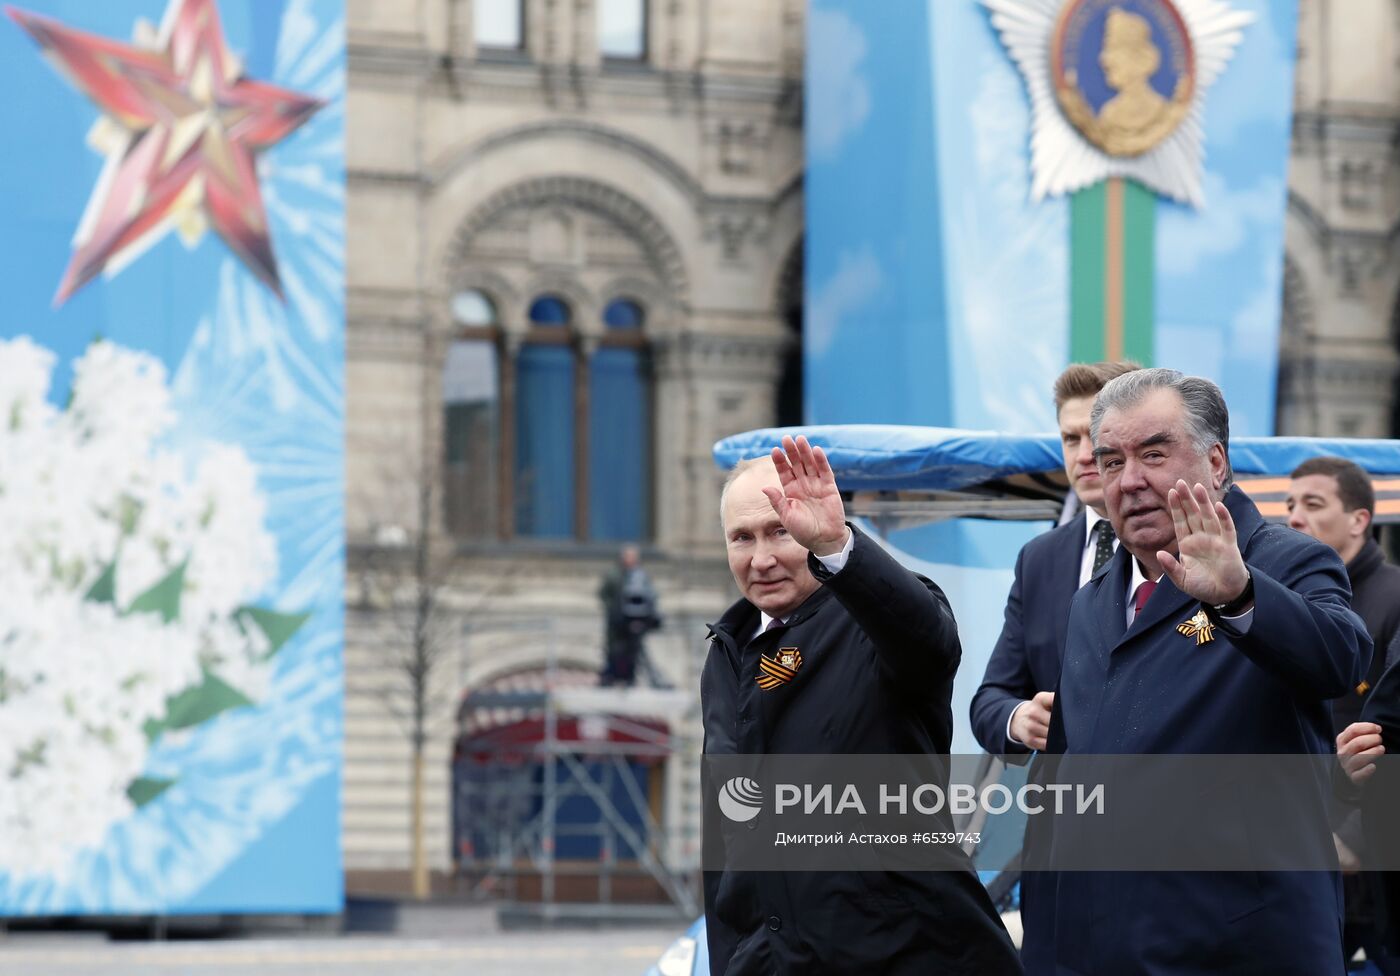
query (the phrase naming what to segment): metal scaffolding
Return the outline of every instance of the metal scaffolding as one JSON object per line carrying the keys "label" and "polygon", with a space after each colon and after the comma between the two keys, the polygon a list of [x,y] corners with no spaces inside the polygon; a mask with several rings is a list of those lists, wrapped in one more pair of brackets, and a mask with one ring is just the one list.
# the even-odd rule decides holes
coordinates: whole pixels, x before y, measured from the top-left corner
{"label": "metal scaffolding", "polygon": [[[670,689],[597,687],[592,670],[559,665],[552,654],[549,664],[512,683],[512,675],[465,695],[458,713],[458,740],[454,768],[454,834],[459,877],[476,892],[503,895],[515,910],[549,921],[567,914],[597,917],[645,912],[635,901],[617,901],[615,888],[620,877],[649,876],[669,902],[663,913],[693,917],[700,912],[695,872],[675,866],[668,850],[679,847],[663,831],[663,769],[676,752],[689,746],[681,718],[696,706],[692,695]],[[580,903],[577,888],[561,892],[561,879],[596,878],[596,898]],[[559,814],[570,806],[576,810],[582,800],[596,806],[597,820],[582,823]],[[597,849],[593,859],[561,857],[561,847]],[[538,880],[538,899],[522,897],[521,881]],[[647,770],[647,788],[638,782],[638,770]]]}

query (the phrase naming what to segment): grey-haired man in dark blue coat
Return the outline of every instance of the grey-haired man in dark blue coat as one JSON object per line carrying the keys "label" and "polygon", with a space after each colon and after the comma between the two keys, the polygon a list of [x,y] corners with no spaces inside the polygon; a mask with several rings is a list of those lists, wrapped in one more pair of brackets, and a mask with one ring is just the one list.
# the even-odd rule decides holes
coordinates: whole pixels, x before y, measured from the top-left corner
{"label": "grey-haired man in dark blue coat", "polygon": [[[1284,526],[1265,522],[1252,502],[1230,480],[1227,407],[1216,384],[1166,368],[1127,373],[1106,385],[1095,401],[1090,423],[1109,515],[1122,545],[1113,560],[1072,601],[1066,649],[1047,748],[1072,754],[1330,754],[1333,750],[1329,701],[1354,688],[1370,662],[1371,640],[1362,621],[1349,608],[1350,590],[1344,565],[1333,549]],[[1064,873],[1057,879],[1056,972],[1062,976],[1267,973],[1306,976],[1343,972],[1341,891],[1336,871],[1253,872]],[[1289,812],[1325,826],[1330,784],[1324,778],[1290,785]],[[1200,641],[1196,623],[1209,624],[1211,640]],[[1246,836],[1247,823],[1221,824]]]}

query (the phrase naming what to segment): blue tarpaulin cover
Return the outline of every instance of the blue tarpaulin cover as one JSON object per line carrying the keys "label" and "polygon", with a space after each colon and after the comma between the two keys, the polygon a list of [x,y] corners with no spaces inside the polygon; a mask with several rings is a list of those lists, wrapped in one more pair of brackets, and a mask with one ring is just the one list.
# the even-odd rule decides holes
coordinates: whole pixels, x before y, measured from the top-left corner
{"label": "blue tarpaulin cover", "polygon": [[[717,464],[726,469],[741,459],[762,456],[779,444],[782,436],[803,434],[826,452],[842,490],[958,490],[1013,475],[1059,471],[1063,466],[1057,434],[1029,435],[896,425],[831,425],[760,429],[724,438],[712,449]],[[1233,440],[1229,452],[1236,475],[1285,475],[1310,456],[1335,455],[1352,460],[1373,475],[1400,475],[1400,441],[1393,440],[1286,437],[1252,437]]]}

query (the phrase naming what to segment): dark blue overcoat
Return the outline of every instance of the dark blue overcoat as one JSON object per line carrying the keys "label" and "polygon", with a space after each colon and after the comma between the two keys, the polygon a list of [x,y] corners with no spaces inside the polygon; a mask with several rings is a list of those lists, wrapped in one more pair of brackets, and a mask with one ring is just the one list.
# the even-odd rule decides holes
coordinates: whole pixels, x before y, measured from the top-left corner
{"label": "dark blue overcoat", "polygon": [[[1176,629],[1202,607],[1164,578],[1131,627],[1125,622],[1131,556],[1123,546],[1099,575],[1078,591],[1072,602],[1049,749],[1074,754],[1327,754],[1334,751],[1329,701],[1354,688],[1370,662],[1371,642],[1363,623],[1349,608],[1350,590],[1344,565],[1331,548],[1282,525],[1266,523],[1248,497],[1235,487],[1225,497],[1254,586],[1255,610],[1247,634],[1232,634],[1222,626],[1211,643],[1200,645]],[[1067,975],[1258,974],[1342,974],[1342,894],[1335,871],[1287,872],[1061,873],[1057,882],[1055,944],[1057,972]],[[1324,779],[1299,785],[1289,800],[1325,819],[1329,784]],[[1229,811],[1215,812],[1220,825],[1247,838],[1249,823],[1232,823]]]}

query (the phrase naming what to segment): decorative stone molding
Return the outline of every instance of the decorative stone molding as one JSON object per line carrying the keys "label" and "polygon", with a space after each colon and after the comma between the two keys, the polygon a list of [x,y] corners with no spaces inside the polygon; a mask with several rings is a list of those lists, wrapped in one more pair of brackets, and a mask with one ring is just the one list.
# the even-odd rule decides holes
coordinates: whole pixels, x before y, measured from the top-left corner
{"label": "decorative stone molding", "polygon": [[565,137],[598,144],[638,159],[645,163],[698,205],[705,197],[704,188],[690,173],[672,158],[649,143],[618,129],[586,120],[553,118],[500,130],[429,165],[428,181],[439,185],[464,168],[471,166],[485,156],[542,138],[555,139]]}
{"label": "decorative stone molding", "polygon": [[689,377],[703,375],[749,380],[776,381],[782,353],[790,340],[784,333],[767,336],[746,336],[687,333],[658,340],[653,347],[658,373],[675,374]]}
{"label": "decorative stone molding", "polygon": [[1340,202],[1344,208],[1355,211],[1372,211],[1377,208],[1381,198],[1382,184],[1379,168],[1373,160],[1362,158],[1344,158],[1337,165],[1337,178]]}
{"label": "decorative stone molding", "polygon": [[721,172],[736,176],[747,176],[758,170],[771,140],[771,125],[756,118],[731,117],[711,120],[705,124],[704,131],[706,141],[713,146]]}
{"label": "decorative stone molding", "polygon": [[1300,266],[1291,254],[1285,253],[1284,262],[1283,289],[1279,343],[1280,362],[1289,357],[1306,354],[1315,318],[1314,302]]}
{"label": "decorative stone molding", "polygon": [[763,213],[727,210],[708,215],[705,222],[704,240],[719,243],[722,260],[731,264],[743,264],[746,248],[752,246],[760,247],[768,242],[771,225],[771,219]]}
{"label": "decorative stone molding", "polygon": [[1340,293],[1343,297],[1352,298],[1360,297],[1364,280],[1378,276],[1388,268],[1387,249],[1384,238],[1377,235],[1364,235],[1353,233],[1338,233],[1333,235],[1332,245],[1329,249],[1329,266],[1337,278]]}
{"label": "decorative stone molding", "polygon": [[440,276],[447,281],[456,268],[466,265],[474,238],[508,211],[517,208],[542,208],[554,204],[564,204],[602,215],[625,227],[637,237],[650,257],[658,276],[683,301],[688,291],[688,275],[680,252],[670,234],[650,210],[625,193],[597,181],[571,176],[557,176],[527,180],[502,190],[483,203],[464,221],[447,250],[446,263]]}

